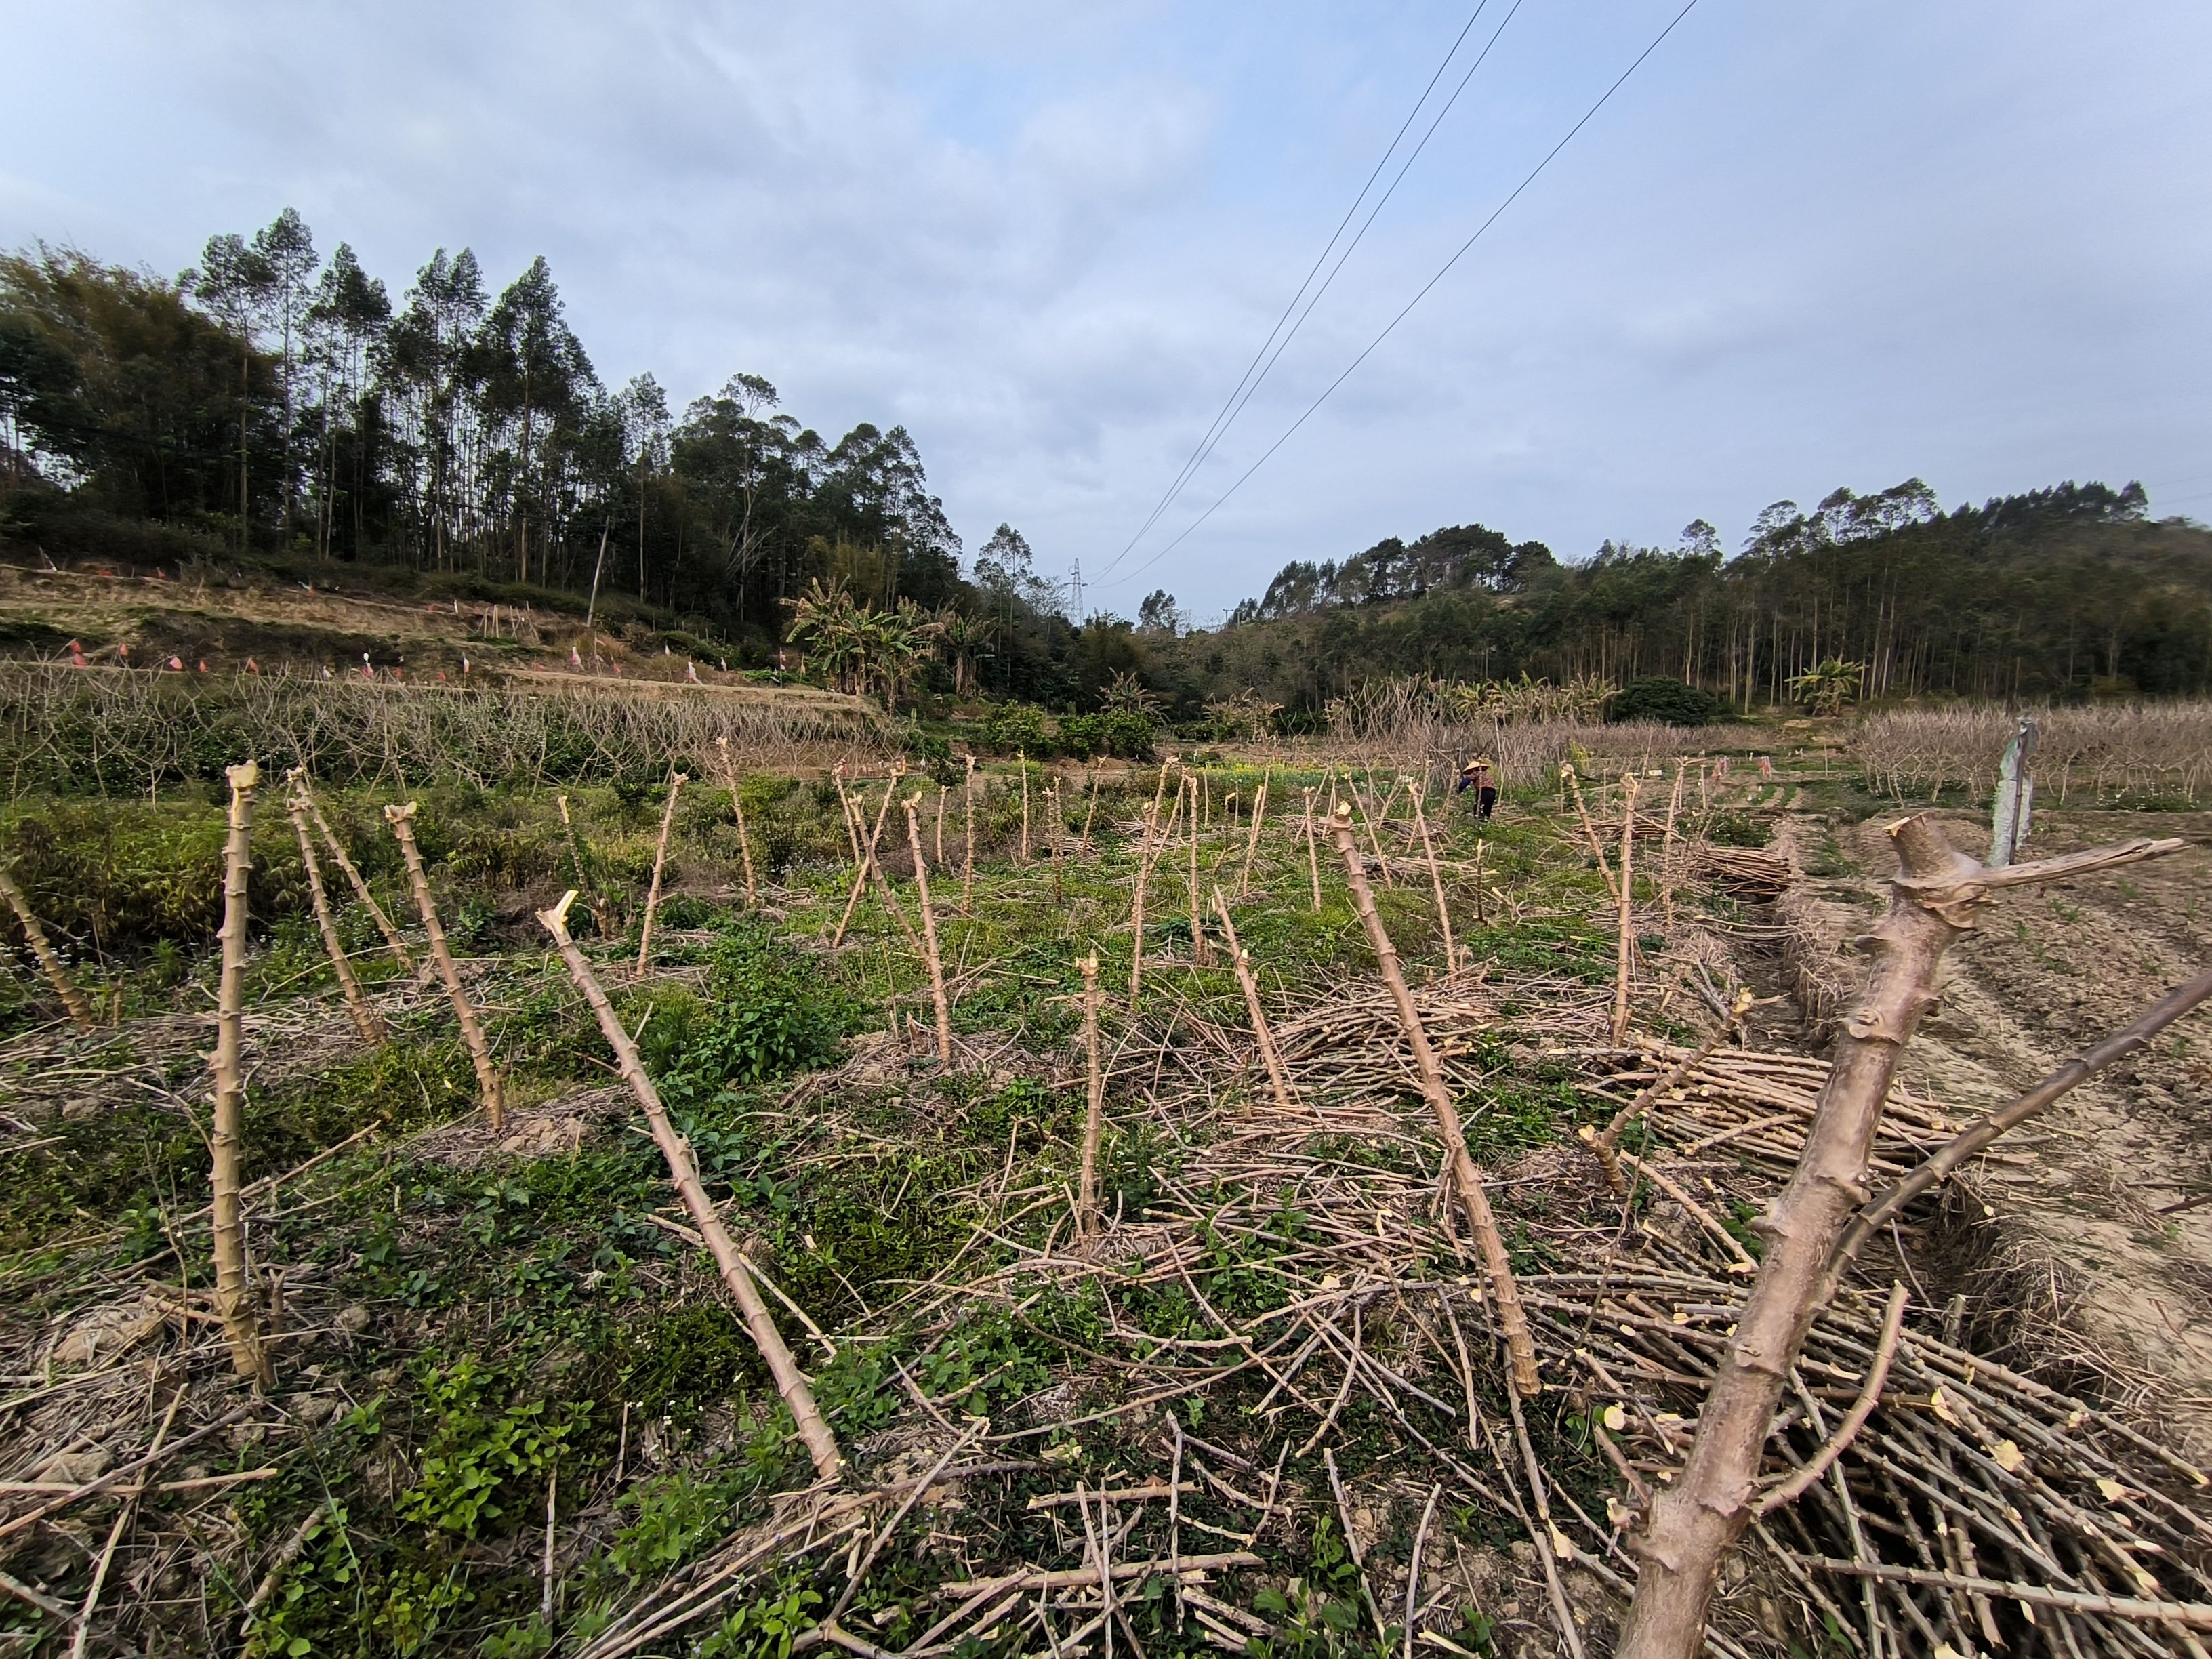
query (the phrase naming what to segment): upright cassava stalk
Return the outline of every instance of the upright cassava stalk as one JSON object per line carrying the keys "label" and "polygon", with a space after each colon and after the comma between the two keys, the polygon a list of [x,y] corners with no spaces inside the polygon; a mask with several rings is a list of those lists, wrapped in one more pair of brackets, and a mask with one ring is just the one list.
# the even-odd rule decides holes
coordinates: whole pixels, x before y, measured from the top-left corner
{"label": "upright cassava stalk", "polygon": [[1434,900],[1437,907],[1444,950],[1446,976],[1455,976],[1458,971],[1458,957],[1441,871],[1427,823],[1421,794],[1416,792],[1413,796],[1418,836],[1422,844],[1431,882]]}
{"label": "upright cassava stalk", "polygon": [[1218,887],[1212,894],[1213,908],[1223,928],[1227,948],[1235,967],[1261,1054],[1278,1105],[1285,1111],[1298,1110],[1298,1104],[1269,1027],[1247,953],[1237,939],[1231,915]]}
{"label": "upright cassava stalk", "polygon": [[973,915],[972,899],[975,867],[975,761],[972,753],[964,756],[966,777],[963,800],[965,821],[965,845],[962,909],[963,915]]}
{"label": "upright cassava stalk", "polygon": [[1676,771],[1665,817],[1660,861],[1659,881],[1664,924],[1670,931],[1674,924],[1674,854],[1677,818],[1684,787],[1687,760],[1678,757]]}
{"label": "upright cassava stalk", "polygon": [[1170,843],[1183,801],[1181,789],[1165,826],[1157,824],[1157,808],[1147,808],[1144,817],[1145,837],[1134,883],[1131,921],[1133,953],[1129,994],[1130,1013],[1135,1013],[1140,991],[1144,951],[1144,919],[1149,884],[1157,860]]}
{"label": "upright cassava stalk", "polygon": [[1087,1074],[1086,1108],[1081,1156],[1077,1223],[1078,1237],[1087,1243],[1096,1240],[1100,1207],[1097,1184],[1097,1165],[1102,1134],[1103,1081],[1099,1024],[1101,1005],[1097,954],[1094,949],[1083,959],[1085,1034]]}
{"label": "upright cassava stalk", "polygon": [[832,779],[840,799],[857,878],[862,862],[860,816],[844,782],[845,766],[841,761],[832,769]]}
{"label": "upright cassava stalk", "polygon": [[347,1007],[362,1040],[372,1046],[381,1044],[387,1036],[382,1018],[367,1000],[344,949],[330,908],[309,831],[306,800],[296,793],[287,800],[288,811],[295,829],[314,915]]}
{"label": "upright cassava stalk", "polygon": [[935,864],[941,870],[945,866],[944,836],[945,816],[950,787],[939,784],[934,828],[934,845]]}
{"label": "upright cassava stalk", "polygon": [[917,885],[918,903],[922,917],[924,948],[932,986],[939,1061],[949,1069],[954,1064],[949,1006],[933,907],[928,891],[927,866],[923,857],[918,811],[922,797],[919,790],[905,805],[905,814]]}
{"label": "upright cassava stalk", "polygon": [[1316,914],[1322,908],[1322,896],[1319,873],[1313,810],[1316,792],[1313,787],[1303,787],[1304,811],[1304,836],[1308,853],[1313,908]]}
{"label": "upright cassava stalk", "polygon": [[1563,786],[1571,794],[1582,827],[1594,855],[1599,871],[1605,882],[1609,900],[1618,902],[1620,890],[1581,793],[1575,769],[1569,764],[1562,766],[1560,775]]}
{"label": "upright cassava stalk", "polygon": [[647,971],[652,930],[662,884],[668,844],[680,789],[688,780],[687,775],[677,770],[671,773],[666,800],[658,839],[647,902],[641,920],[638,955],[635,970],[640,978]]}
{"label": "upright cassava stalk", "polygon": [[384,812],[400,846],[428,939],[432,962],[446,989],[472,1060],[483,1102],[495,1133],[503,1129],[504,1109],[501,1081],[493,1062],[487,1038],[459,977],[438,916],[412,827],[419,803],[410,801],[402,805],[386,806]]}
{"label": "upright cassava stalk", "polygon": [[1796,1171],[1755,1229],[1767,1243],[1698,1422],[1696,1436],[1680,1475],[1660,1492],[1635,1543],[1643,1564],[1616,1651],[1620,1659],[1692,1659],[1701,1651],[1716,1574],[1755,1512],[1755,1481],[1781,1395],[1830,1287],[1829,1266],[1852,1213],[1863,1201],[1871,1148],[1898,1063],[1922,1016],[1937,1000],[1932,988],[1942,955],[1998,887],[2041,883],[2124,865],[2179,848],[2181,841],[2136,841],[1995,871],[1954,850],[1929,817],[1917,813],[1888,827],[1900,864],[1887,917],[1863,942],[1875,960],[1860,1002],[1844,1021]]}
{"label": "upright cassava stalk", "polygon": [[[878,844],[884,820],[896,791],[896,781],[895,777],[878,812],[874,826],[867,832],[865,843],[857,848],[855,878],[846,907],[831,941],[832,949],[840,945],[860,902],[866,892],[871,876],[876,870],[875,850]],[[854,817],[858,820],[859,813],[855,807]]]}
{"label": "upright cassava stalk", "polygon": [[587,877],[583,842],[574,821],[568,794],[556,794],[556,805],[563,823],[565,840],[571,856],[573,871],[579,890],[595,895],[586,900],[601,938],[609,938],[611,933],[611,916],[604,900],[597,896],[595,888]]}
{"label": "upright cassava stalk", "polygon": [[722,1280],[738,1304],[749,1333],[767,1364],[821,1478],[836,1478],[843,1465],[837,1444],[813,1397],[811,1388],[773,1321],[753,1279],[750,1266],[737,1249],[701,1182],[690,1146],[670,1120],[629,1036],[566,927],[565,916],[576,895],[571,891],[553,908],[538,913],[538,919],[553,938],[576,985],[591,1006],[616,1056],[621,1073],[641,1107],[692,1223],[714,1259]]}
{"label": "upright cassava stalk", "polygon": [[738,780],[726,738],[718,737],[716,742],[726,783],[730,793],[733,814],[738,833],[748,910],[757,908],[757,894],[754,864],[750,844],[749,830],[741,797]]}
{"label": "upright cassava stalk", "polygon": [[3,897],[21,925],[34,956],[64,1006],[70,1020],[80,1030],[89,1032],[97,1028],[91,1007],[68,974],[21,888],[4,869],[0,869],[0,897]]}
{"label": "upright cassava stalk", "polygon": [[1019,846],[1019,862],[1026,866],[1030,861],[1030,787],[1025,750],[1018,750],[1018,764],[1020,773],[1021,805],[1021,820]]}
{"label": "upright cassava stalk", "polygon": [[1098,799],[1100,780],[1097,769],[1094,766],[1091,772],[1089,803],[1081,836],[1080,854],[1087,856],[1091,849],[1091,839]]}
{"label": "upright cassava stalk", "polygon": [[1245,854],[1239,882],[1239,898],[1249,895],[1253,866],[1264,817],[1270,779],[1264,777],[1255,797]]}
{"label": "upright cassava stalk", "polygon": [[[1368,813],[1365,801],[1356,787],[1352,791],[1352,800],[1358,804],[1369,842],[1386,888],[1395,888],[1395,880],[1375,827],[1374,817]],[[1373,786],[1370,766],[1369,793],[1371,797]],[[1387,801],[1382,811],[1387,817]],[[1395,797],[1395,783],[1391,793]]]}
{"label": "upright cassava stalk", "polygon": [[246,1261],[241,1205],[243,1080],[241,1062],[243,982],[246,955],[251,820],[258,778],[258,766],[251,761],[227,769],[230,795],[226,847],[216,1042],[212,1061],[215,1091],[211,1136],[211,1222],[215,1304],[235,1371],[264,1387],[272,1380],[272,1368],[260,1334]]}
{"label": "upright cassava stalk", "polygon": [[1622,781],[1623,823],[1620,854],[1620,881],[1617,911],[1617,952],[1615,991],[1611,1023],[1611,1039],[1616,1048],[1625,1042],[1629,1021],[1634,945],[1632,913],[1634,818],[1638,785],[1633,775],[1624,775]]}
{"label": "upright cassava stalk", "polygon": [[1513,1385],[1522,1396],[1534,1396],[1542,1386],[1528,1325],[1499,1230],[1479,1171],[1468,1149],[1458,1115],[1400,967],[1397,952],[1376,911],[1354,839],[1350,808],[1340,805],[1332,825],[1332,838],[1344,862],[1353,900],[1414,1057],[1424,1094],[1437,1122],[1447,1162],[1497,1299],[1498,1324],[1508,1350]]}
{"label": "upright cassava stalk", "polygon": [[413,975],[417,968],[395,926],[374,896],[368,884],[325,819],[307,781],[305,768],[295,768],[289,776],[306,799],[309,814],[324,842],[364,908],[368,912],[393,957],[404,971]]}

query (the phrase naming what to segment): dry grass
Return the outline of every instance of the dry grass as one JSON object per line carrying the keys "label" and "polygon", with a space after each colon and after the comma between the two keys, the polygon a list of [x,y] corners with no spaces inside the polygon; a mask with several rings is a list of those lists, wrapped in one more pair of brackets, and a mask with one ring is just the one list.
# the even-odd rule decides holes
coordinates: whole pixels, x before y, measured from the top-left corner
{"label": "dry grass", "polygon": [[786,699],[767,691],[739,698],[696,687],[689,696],[662,687],[502,685],[476,689],[276,677],[238,677],[213,680],[148,672],[30,665],[0,669],[0,744],[12,799],[35,790],[156,793],[240,755],[261,755],[275,765],[305,764],[317,778],[340,786],[387,779],[402,790],[432,779],[455,779],[483,787],[504,783],[658,781],[673,760],[711,775],[720,738],[751,768],[787,769],[883,758],[889,751],[883,720],[859,702],[810,693]]}
{"label": "dry grass", "polygon": [[[2142,802],[2166,799],[2194,806],[2212,773],[2212,700],[2033,709],[2039,736],[2033,766],[2039,801],[2090,805],[2118,800]],[[1946,787],[1963,786],[1972,796],[1994,790],[2000,760],[2014,726],[2014,714],[1990,704],[1873,714],[1860,724],[1853,743],[1869,788],[1903,802],[1909,797],[1936,798]]]}

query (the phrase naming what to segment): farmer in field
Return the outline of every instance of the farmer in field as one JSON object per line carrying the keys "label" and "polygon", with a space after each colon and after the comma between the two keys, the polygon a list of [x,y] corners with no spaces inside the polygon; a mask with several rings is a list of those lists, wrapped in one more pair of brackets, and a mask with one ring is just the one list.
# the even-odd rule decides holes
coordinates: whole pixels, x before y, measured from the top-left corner
{"label": "farmer in field", "polygon": [[1462,769],[1454,791],[1458,794],[1472,790],[1475,793],[1479,817],[1486,821],[1491,817],[1498,796],[1498,791],[1488,759],[1480,757],[1468,761]]}

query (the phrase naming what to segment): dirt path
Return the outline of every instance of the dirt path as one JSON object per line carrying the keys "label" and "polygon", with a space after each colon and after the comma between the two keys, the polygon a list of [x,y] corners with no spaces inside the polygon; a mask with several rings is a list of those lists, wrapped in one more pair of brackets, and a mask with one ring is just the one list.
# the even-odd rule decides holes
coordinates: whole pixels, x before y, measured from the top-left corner
{"label": "dirt path", "polygon": [[[2033,1153],[2022,1164],[1984,1167],[1988,1214],[1970,1218],[1960,1288],[1974,1307],[1967,1317],[2001,1358],[2092,1370],[2197,1456],[2212,1457],[2212,1205],[2168,1215],[2160,1210],[2212,1190],[2212,1015],[2199,1012],[2142,1055],[2073,1093],[2013,1150]],[[2013,1097],[2212,959],[2212,814],[2039,813],[2032,854],[2040,857],[2137,835],[2183,836],[2192,843],[2179,854],[2112,873],[2002,896],[1948,957],[1940,1006],[1925,1022],[1904,1064],[1907,1082],[1970,1114]],[[1893,861],[1878,818],[1834,831],[1837,848],[1861,873],[1828,884],[1831,902],[1856,896],[1871,919]],[[1960,847],[1978,848],[1987,827],[1962,815],[1943,814],[1945,827]]]}

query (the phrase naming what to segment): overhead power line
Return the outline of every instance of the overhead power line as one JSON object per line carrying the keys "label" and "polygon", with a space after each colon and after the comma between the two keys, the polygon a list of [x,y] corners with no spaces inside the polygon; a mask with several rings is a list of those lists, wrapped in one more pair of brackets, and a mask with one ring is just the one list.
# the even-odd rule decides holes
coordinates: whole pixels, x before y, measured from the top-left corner
{"label": "overhead power line", "polygon": [[[1261,367],[1262,359],[1267,358],[1270,347],[1274,345],[1279,336],[1313,283],[1316,276],[1328,261],[1330,254],[1358,210],[1360,205],[1382,174],[1430,96],[1488,3],[1488,0],[1480,0],[1439,63],[1431,79],[1408,112],[1405,119],[1357,194],[1307,273],[1273,325],[1222,406],[1165,491],[1126,545],[1109,563],[1103,574],[1110,574],[1113,568],[1134,548],[1163,514],[1210,451],[1210,445],[1217,441],[1219,435],[1225,429],[1227,423],[1234,419],[1240,393],[1249,396],[1248,384],[1257,386],[1254,377],[1255,371],[1263,376],[1266,371]],[[1364,234],[1365,228],[1364,224],[1360,234]],[[1283,342],[1287,344],[1287,335]],[[1394,180],[1392,190],[1396,187]],[[1422,142],[1425,145],[1425,135]],[[1412,158],[1408,157],[1408,166]],[[1295,331],[1296,324],[1291,328]]]}
{"label": "overhead power line", "polygon": [[1205,523],[1288,441],[1458,263],[1664,41],[1695,7],[1698,0],[1689,0],[1595,101],[1437,270],[1297,418],[1201,514],[1158,551],[1115,582],[1102,580],[1099,586],[1119,586],[1144,574]]}

